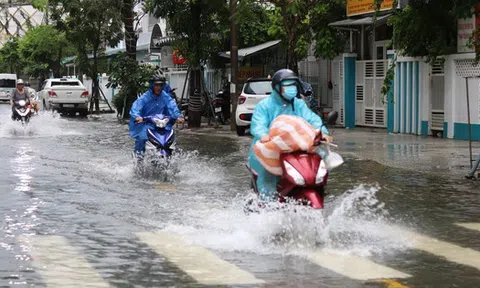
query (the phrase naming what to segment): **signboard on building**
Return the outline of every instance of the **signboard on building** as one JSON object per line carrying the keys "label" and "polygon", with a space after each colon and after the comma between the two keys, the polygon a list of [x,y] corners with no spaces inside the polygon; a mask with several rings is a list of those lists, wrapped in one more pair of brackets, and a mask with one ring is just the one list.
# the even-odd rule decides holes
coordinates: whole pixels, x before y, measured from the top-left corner
{"label": "signboard on building", "polygon": [[[469,18],[463,19],[458,19],[457,26],[457,53],[469,53],[474,52],[473,46],[472,48],[467,47],[467,43],[472,36],[472,33],[480,27],[480,15],[473,15]],[[477,6],[477,11],[480,11],[480,6]]]}
{"label": "signboard on building", "polygon": [[253,77],[254,78],[264,77],[263,76],[263,67],[240,67],[239,70],[238,75],[238,79],[241,80],[246,80]]}
{"label": "signboard on building", "polygon": [[178,50],[174,50],[176,51],[173,51],[173,64],[176,65],[182,65],[186,64],[187,60],[181,55],[180,55]]}
{"label": "signboard on building", "polygon": [[[347,17],[358,15],[366,14],[370,13],[375,12],[374,0],[347,0]],[[394,0],[383,0],[382,5],[381,3],[380,11],[388,10],[392,9],[394,4]]]}

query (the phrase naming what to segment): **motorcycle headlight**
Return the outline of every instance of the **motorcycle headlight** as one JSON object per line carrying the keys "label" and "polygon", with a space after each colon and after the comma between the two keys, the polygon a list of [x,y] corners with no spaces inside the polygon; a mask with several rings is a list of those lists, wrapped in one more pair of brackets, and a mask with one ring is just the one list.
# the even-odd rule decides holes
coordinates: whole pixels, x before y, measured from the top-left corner
{"label": "motorcycle headlight", "polygon": [[286,170],[286,173],[294,179],[295,184],[299,185],[303,185],[305,184],[305,180],[301,174],[290,164],[288,162],[284,161],[284,166]]}
{"label": "motorcycle headlight", "polygon": [[315,181],[316,184],[320,184],[323,183],[324,179],[324,178],[327,174],[327,170],[326,165],[324,161],[325,160],[321,160],[316,176]]}
{"label": "motorcycle headlight", "polygon": [[19,103],[20,106],[25,106],[26,103],[25,100],[20,100]]}
{"label": "motorcycle headlight", "polygon": [[155,124],[158,128],[162,128],[166,127],[167,122],[168,124],[168,119],[154,119]]}

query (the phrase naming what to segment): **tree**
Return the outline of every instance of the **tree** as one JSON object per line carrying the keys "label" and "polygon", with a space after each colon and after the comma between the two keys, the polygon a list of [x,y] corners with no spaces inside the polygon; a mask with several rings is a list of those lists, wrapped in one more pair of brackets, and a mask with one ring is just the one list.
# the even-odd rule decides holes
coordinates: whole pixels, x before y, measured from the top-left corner
{"label": "tree", "polygon": [[[399,55],[415,57],[425,57],[426,62],[433,64],[439,56],[455,53],[457,48],[457,19],[471,17],[474,12],[473,8],[478,6],[478,0],[459,0],[455,1],[447,0],[430,1],[414,0],[409,0],[407,6],[400,10],[393,9],[394,14],[388,22],[393,28],[392,44]],[[391,83],[393,83],[395,63],[389,69],[381,90],[384,97],[390,91]],[[480,61],[480,40],[479,42],[480,29],[473,33],[469,43],[476,53],[476,60]],[[382,0],[374,0],[378,14]],[[395,0],[393,7],[397,7],[398,0]]]}
{"label": "tree", "polygon": [[40,25],[28,31],[19,41],[18,50],[25,67],[25,72],[30,75],[44,79],[48,77],[52,70],[54,77],[60,77],[60,71],[61,67],[60,63],[61,59],[65,56],[73,55],[73,48],[69,44],[63,32],[60,32],[50,25]]}
{"label": "tree", "polygon": [[23,63],[19,54],[18,49],[19,38],[15,37],[8,40],[0,50],[0,67],[2,71],[5,71],[10,73],[14,73],[18,75],[22,74]]}
{"label": "tree", "polygon": [[305,34],[311,36],[310,40],[314,40],[315,46],[314,55],[326,59],[332,59],[344,51],[346,40],[346,33],[328,25],[330,23],[343,19],[346,12],[345,1],[337,0],[324,0],[315,6],[310,13],[309,28],[310,33]]}
{"label": "tree", "polygon": [[311,33],[310,18],[310,13],[320,1],[318,0],[266,0],[263,2],[269,2],[275,6],[275,10],[271,19],[272,23],[270,34],[282,36],[285,41],[287,49],[287,67],[297,73],[298,73],[298,62],[299,58],[297,52],[303,52],[305,55],[305,44],[309,41],[302,41],[304,45],[301,47],[298,46],[300,36],[304,35],[308,38],[307,34]]}
{"label": "tree", "polygon": [[[236,18],[238,30],[238,40],[239,48],[248,47],[258,45],[271,40],[276,40],[274,36],[269,34],[268,32],[271,26],[270,21],[271,14],[273,13],[272,9],[263,4],[256,1],[239,1],[243,5],[238,5]],[[227,44],[228,50],[230,49],[230,28],[227,21],[225,24]]]}
{"label": "tree", "polygon": [[123,23],[121,17],[121,6],[118,0],[49,0],[49,9],[51,17],[55,24],[61,31],[65,31],[67,39],[77,48],[80,69],[92,78],[92,102],[89,110],[93,110],[93,104],[95,104],[95,110],[99,112],[99,101],[100,95],[98,79],[98,70],[99,62],[102,57],[107,45],[112,47],[116,46],[123,37],[122,30]]}
{"label": "tree", "polygon": [[313,41],[316,43],[315,48],[315,55],[321,57],[332,59],[343,51],[345,40],[345,34],[327,25],[330,23],[343,18],[345,11],[345,1],[339,0],[245,0],[240,1],[239,10],[248,10],[250,6],[260,3],[268,12],[268,32],[270,36],[276,39],[282,39],[287,49],[287,66],[298,74],[298,60],[307,56],[308,49]]}
{"label": "tree", "polygon": [[[126,54],[132,60],[124,65],[127,66],[132,65],[131,68],[137,71],[141,71],[142,69],[136,61],[136,48],[138,37],[137,35],[138,27],[142,18],[147,14],[147,7],[148,3],[146,3],[142,0],[122,0],[121,12],[121,16],[124,26]],[[123,100],[122,105],[126,105],[125,111],[129,111],[137,96],[134,92],[129,94],[126,94],[127,98]],[[136,89],[136,87],[127,87],[128,83],[135,83],[134,79],[139,78],[133,76],[138,74],[132,73],[133,79],[128,80],[123,78],[122,91],[130,91]],[[134,8],[140,6],[142,12],[137,13]],[[129,117],[129,113],[123,113],[125,118]],[[136,67],[133,66],[135,62]]]}
{"label": "tree", "polygon": [[[457,19],[464,18],[472,16],[474,7],[478,4],[478,0],[460,0],[456,1],[446,0],[431,1],[409,0],[407,6],[401,10],[394,9],[394,15],[389,21],[389,25],[393,25],[393,36],[392,41],[396,51],[405,56],[421,56],[426,57],[427,62],[432,63],[441,55],[451,54],[456,52],[457,37]],[[378,10],[382,0],[375,0]],[[477,58],[480,51],[480,47],[477,47]],[[392,6],[397,7],[396,3]]]}
{"label": "tree", "polygon": [[[191,69],[190,87],[191,99],[196,97],[193,94],[197,91],[202,91],[201,86],[202,86],[201,65],[214,53],[218,52],[221,45],[221,37],[219,28],[226,19],[228,19],[229,12],[226,0],[150,0],[149,7],[156,17],[161,17],[166,18],[177,38],[174,45],[187,60]],[[189,126],[196,127],[200,126],[201,115],[200,111],[195,111],[189,110]]]}
{"label": "tree", "polygon": [[133,95],[136,100],[137,95],[146,91],[149,87],[148,81],[150,80],[154,72],[154,68],[149,66],[139,66],[135,59],[132,59],[128,53],[124,53],[116,55],[115,59],[111,61],[111,67],[109,75],[109,82],[106,87],[120,88],[120,92],[113,98],[113,104],[117,109],[118,115],[125,111],[124,116],[129,116],[129,106],[125,107],[126,101]]}

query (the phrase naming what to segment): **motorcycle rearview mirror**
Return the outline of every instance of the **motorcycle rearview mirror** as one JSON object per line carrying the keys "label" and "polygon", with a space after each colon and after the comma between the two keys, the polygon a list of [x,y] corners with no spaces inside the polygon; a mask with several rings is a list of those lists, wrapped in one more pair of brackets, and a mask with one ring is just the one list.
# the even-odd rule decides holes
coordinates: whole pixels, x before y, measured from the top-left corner
{"label": "motorcycle rearview mirror", "polygon": [[327,125],[335,125],[336,122],[338,118],[338,112],[336,111],[332,111],[329,113],[328,114],[326,118],[326,122],[329,124]]}

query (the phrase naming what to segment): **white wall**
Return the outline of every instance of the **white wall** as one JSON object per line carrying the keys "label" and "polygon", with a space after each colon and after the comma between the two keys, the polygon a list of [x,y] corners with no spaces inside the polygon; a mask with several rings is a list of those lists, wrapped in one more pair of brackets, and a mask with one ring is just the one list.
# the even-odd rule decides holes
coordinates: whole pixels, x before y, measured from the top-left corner
{"label": "white wall", "polygon": [[[471,75],[472,70],[476,70],[475,74],[480,76],[480,65],[476,69],[469,65],[461,65],[466,60],[472,60],[476,56],[472,53],[466,54],[458,54],[446,56],[445,69],[445,118],[448,123],[448,138],[454,138],[454,123],[468,123],[466,92],[466,82],[464,76]],[[472,124],[480,124],[480,78],[471,78],[469,82],[470,115]]]}
{"label": "white wall", "polygon": [[[107,88],[106,86],[108,82],[108,77],[105,73],[100,77],[99,82],[99,84],[101,89],[105,95],[105,96],[109,102],[110,103],[111,103],[113,96],[117,94],[119,90],[119,88],[115,89],[111,88]],[[92,95],[92,82],[91,78],[90,78],[85,75],[83,77],[83,81],[82,81],[84,85],[88,90],[90,95]],[[103,100],[103,97],[101,97],[101,100]]]}

